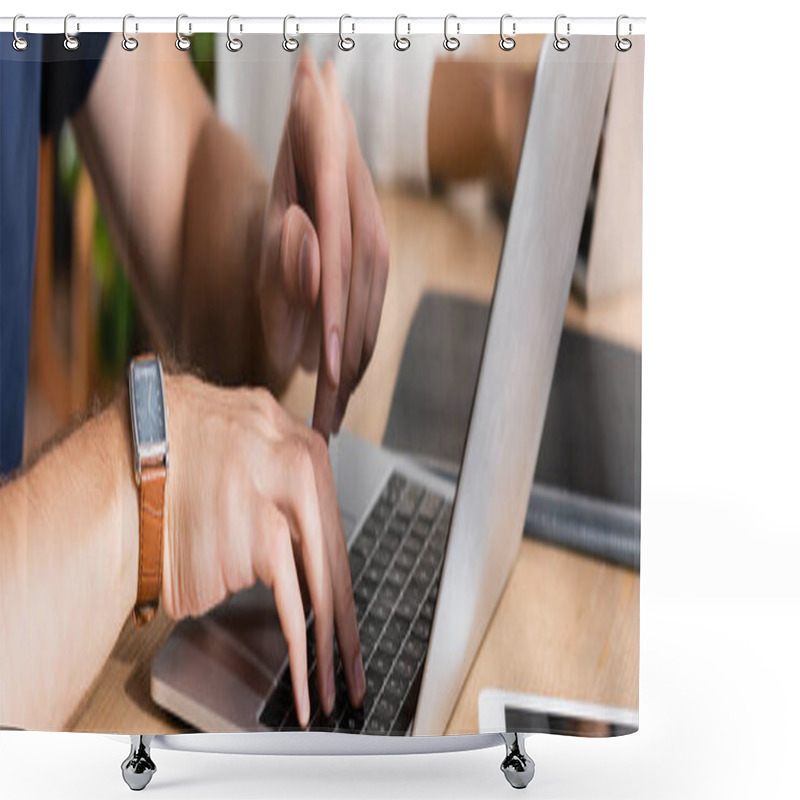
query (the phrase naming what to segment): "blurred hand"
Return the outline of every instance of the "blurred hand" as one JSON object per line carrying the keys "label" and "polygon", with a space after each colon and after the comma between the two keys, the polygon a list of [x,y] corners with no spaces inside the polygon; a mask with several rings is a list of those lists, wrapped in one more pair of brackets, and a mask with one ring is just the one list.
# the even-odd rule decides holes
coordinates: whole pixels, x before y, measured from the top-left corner
{"label": "blurred hand", "polygon": [[221,389],[187,376],[168,376],[166,386],[170,415],[170,469],[161,602],[166,613],[173,619],[201,615],[232,594],[253,585],[257,578],[273,589],[282,630],[287,642],[297,716],[302,726],[308,723],[310,706],[307,679],[306,622],[300,584],[307,586],[315,616],[319,695],[324,712],[331,713],[335,699],[333,635],[337,636],[351,703],[358,707],[363,700],[365,683],[346,547],[326,445],[320,435],[289,416],[265,389]]}
{"label": "blurred hand", "polygon": [[298,60],[290,103],[269,200],[258,286],[268,371],[280,381],[288,376],[298,362],[307,369],[318,369],[313,423],[325,438],[338,430],[349,400],[371,358],[375,346],[388,273],[388,243],[382,215],[368,169],[361,154],[351,113],[341,97],[333,65],[327,62],[320,72],[306,51]]}

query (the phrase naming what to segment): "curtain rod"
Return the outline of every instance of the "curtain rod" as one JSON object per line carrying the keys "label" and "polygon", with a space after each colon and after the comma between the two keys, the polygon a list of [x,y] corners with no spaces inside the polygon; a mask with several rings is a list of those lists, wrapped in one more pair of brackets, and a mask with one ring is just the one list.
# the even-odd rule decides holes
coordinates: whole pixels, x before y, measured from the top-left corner
{"label": "curtain rod", "polygon": [[[346,16],[342,22],[338,17],[319,17],[291,16],[288,23],[290,34],[339,34],[342,29],[347,34],[381,34],[394,35],[396,23],[403,35],[444,34],[445,19],[441,17],[356,17]],[[560,15],[559,30],[574,35],[615,35],[617,31],[617,17],[572,17]],[[451,16],[448,31],[455,35],[500,34],[500,17],[465,17]],[[110,32],[122,32],[123,17],[85,17],[69,14],[69,30],[71,34]],[[507,35],[554,33],[554,17],[518,17],[506,15],[502,27]],[[284,17],[235,17],[231,29],[237,34],[284,34]],[[20,16],[17,23],[17,34],[64,33],[65,17]],[[229,22],[228,17],[200,17],[181,14],[181,31],[187,35],[194,33],[227,33]],[[176,33],[176,17],[143,17],[129,16],[126,28],[129,33]],[[642,17],[625,17],[623,32],[626,36],[644,34],[646,18]],[[0,32],[13,32],[14,17],[0,17]]]}

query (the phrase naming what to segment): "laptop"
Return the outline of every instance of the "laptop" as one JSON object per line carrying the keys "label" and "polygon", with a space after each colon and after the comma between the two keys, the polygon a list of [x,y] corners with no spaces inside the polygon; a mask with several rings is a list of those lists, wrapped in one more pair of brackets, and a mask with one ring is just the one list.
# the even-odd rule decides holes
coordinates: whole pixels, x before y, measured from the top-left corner
{"label": "laptop", "polygon": [[[442,735],[517,555],[539,446],[585,208],[611,80],[616,51],[608,38],[580,36],[565,53],[543,46],[498,274],[457,484],[431,473],[411,459],[344,433],[331,440],[330,455],[347,542],[366,678],[366,697],[361,710],[349,707],[343,671],[337,655],[337,700],[331,717],[324,716],[316,696],[313,619],[308,624],[309,681],[312,703],[309,729],[369,734]],[[258,582],[202,617],[179,622],[151,664],[151,694],[156,703],[204,732],[298,730],[284,641],[271,592]]]}

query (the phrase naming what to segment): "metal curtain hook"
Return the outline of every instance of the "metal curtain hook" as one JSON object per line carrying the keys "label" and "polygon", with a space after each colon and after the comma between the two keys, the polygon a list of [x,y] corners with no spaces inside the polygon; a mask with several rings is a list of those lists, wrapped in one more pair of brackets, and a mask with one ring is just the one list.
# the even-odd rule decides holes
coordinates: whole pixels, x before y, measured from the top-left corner
{"label": "metal curtain hook", "polygon": [[[70,19],[76,19],[76,14],[67,14],[64,19],[64,38],[63,45],[66,50],[70,51],[74,51],[78,49],[80,45],[79,39],[69,34],[68,26]],[[76,24],[76,30],[79,30],[79,24]]]}
{"label": "metal curtain hook", "polygon": [[[566,51],[570,45],[570,41],[564,36],[560,36],[558,30],[559,20],[568,18],[564,14],[560,14],[555,17],[554,26],[554,40],[553,44],[554,48],[560,52]],[[570,33],[570,24],[568,20],[566,27],[567,37]]]}
{"label": "metal curtain hook", "polygon": [[[509,51],[514,49],[516,42],[511,36],[507,36],[504,32],[504,24],[506,19],[512,19],[512,14],[503,14],[500,20],[500,35],[499,48],[505,51]],[[512,21],[512,33],[516,35],[516,23]]]}
{"label": "metal curtain hook", "polygon": [[[241,50],[243,46],[242,40],[232,36],[231,29],[231,24],[233,20],[239,19],[238,15],[232,15],[228,17],[227,26],[227,38],[226,47],[231,52],[237,52]],[[242,30],[242,26],[240,24],[240,31]]]}
{"label": "metal curtain hook", "polygon": [[[451,52],[457,50],[460,46],[460,40],[455,36],[449,36],[448,31],[449,21],[458,17],[454,14],[449,14],[445,17],[444,24],[444,40],[443,45],[445,49]],[[457,20],[456,25],[456,34],[460,33],[460,24]]]}
{"label": "metal curtain hook", "polygon": [[[25,15],[19,14],[15,16],[14,15],[12,27],[13,37],[12,45],[15,50],[19,52],[26,50],[29,44],[28,40],[18,35],[18,24],[19,20],[26,19]],[[28,27],[26,22],[25,25],[25,29],[27,32]]]}
{"label": "metal curtain hook", "polygon": [[[185,51],[190,48],[192,43],[190,39],[184,35],[182,33],[180,29],[181,20],[189,18],[187,14],[179,14],[176,19],[176,40],[175,45],[178,50]],[[191,23],[189,23],[189,33],[192,30]]]}
{"label": "metal curtain hook", "polygon": [[[297,18],[291,15],[287,15],[284,19],[283,28],[283,38],[284,40],[282,44],[284,50],[288,52],[294,52],[299,46],[299,40],[293,36],[289,36],[288,31],[288,24],[290,20],[294,20]],[[296,25],[296,32],[299,32],[299,25]]]}
{"label": "metal curtain hook", "polygon": [[[122,40],[121,45],[124,50],[131,52],[135,50],[138,46],[138,40],[135,38],[127,35],[127,23],[129,19],[135,19],[134,15],[128,14],[123,17],[122,28]],[[135,24],[135,30],[138,30],[138,24]]]}
{"label": "metal curtain hook", "polygon": [[[616,38],[615,47],[620,52],[626,52],[630,50],[632,46],[632,42],[630,39],[621,37],[621,21],[629,19],[627,15],[621,15],[617,17],[616,26]],[[630,22],[628,24],[628,34],[632,34],[632,26]]]}
{"label": "metal curtain hook", "polygon": [[[345,20],[348,19],[352,20],[352,17],[348,14],[343,14],[339,20],[339,39],[338,46],[343,51],[349,51],[353,49],[355,45],[354,39],[350,36],[346,37],[343,34],[343,25]],[[351,32],[355,33],[355,24],[354,22],[350,24],[352,28]]]}
{"label": "metal curtain hook", "polygon": [[[402,52],[408,50],[411,45],[410,39],[406,36],[401,37],[399,34],[399,23],[401,19],[407,19],[407,15],[401,14],[395,18],[395,38],[394,45],[395,49]],[[410,35],[410,23],[407,23],[407,31]]]}

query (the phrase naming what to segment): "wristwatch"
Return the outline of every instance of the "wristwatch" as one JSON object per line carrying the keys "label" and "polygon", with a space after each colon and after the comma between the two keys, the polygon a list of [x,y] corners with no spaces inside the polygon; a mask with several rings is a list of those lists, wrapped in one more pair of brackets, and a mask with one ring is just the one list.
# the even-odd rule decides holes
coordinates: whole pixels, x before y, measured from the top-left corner
{"label": "wristwatch", "polygon": [[158,357],[152,354],[146,354],[131,360],[128,372],[128,382],[136,485],[139,491],[139,544],[137,600],[134,609],[134,618],[138,627],[154,618],[158,606],[161,586],[166,487],[169,462],[167,426],[168,418],[162,366]]}

